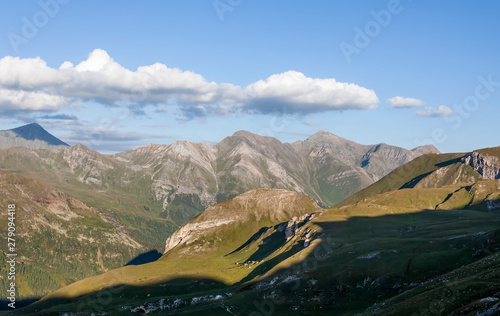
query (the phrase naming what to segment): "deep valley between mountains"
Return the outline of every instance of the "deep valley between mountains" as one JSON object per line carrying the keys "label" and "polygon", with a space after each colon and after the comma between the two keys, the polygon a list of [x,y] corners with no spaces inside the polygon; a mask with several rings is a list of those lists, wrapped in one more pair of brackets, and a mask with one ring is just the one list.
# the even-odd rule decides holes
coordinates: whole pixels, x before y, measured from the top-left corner
{"label": "deep valley between mountains", "polygon": [[[214,145],[181,141],[166,145],[151,145],[111,155],[104,155],[82,145],[69,146],[35,123],[0,133],[0,209],[6,210],[9,204],[16,204],[17,260],[16,290],[18,309],[8,312],[17,315],[128,315],[138,313],[169,315],[494,315],[500,312],[500,147],[480,149],[470,153],[441,154],[433,145],[408,150],[384,144],[361,145],[321,130],[303,141],[283,144],[277,139],[240,131]],[[0,279],[1,289],[8,288],[6,245],[2,244]],[[0,234],[7,236],[7,225],[1,224]],[[9,302],[2,298],[2,310]]]}

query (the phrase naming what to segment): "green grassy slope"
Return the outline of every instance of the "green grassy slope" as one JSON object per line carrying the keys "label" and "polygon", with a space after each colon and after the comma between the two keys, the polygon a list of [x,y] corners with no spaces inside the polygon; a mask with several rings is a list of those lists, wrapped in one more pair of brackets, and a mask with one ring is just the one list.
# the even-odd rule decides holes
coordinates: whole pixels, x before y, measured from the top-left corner
{"label": "green grassy slope", "polygon": [[397,190],[404,187],[412,187],[418,183],[419,181],[433,172],[445,166],[458,163],[465,154],[440,154],[430,153],[419,157],[410,162],[399,167],[380,180],[364,189],[352,195],[335,206],[344,206],[356,203],[368,197],[387,192]]}

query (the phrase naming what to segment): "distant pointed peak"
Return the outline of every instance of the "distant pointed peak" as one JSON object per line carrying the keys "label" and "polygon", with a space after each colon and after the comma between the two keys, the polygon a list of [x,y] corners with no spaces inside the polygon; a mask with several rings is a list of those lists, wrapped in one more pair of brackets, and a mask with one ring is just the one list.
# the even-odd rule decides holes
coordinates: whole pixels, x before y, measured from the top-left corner
{"label": "distant pointed peak", "polygon": [[31,123],[24,125],[11,129],[12,131],[26,129],[40,129],[46,131],[41,125],[35,122]]}
{"label": "distant pointed peak", "polygon": [[77,151],[87,153],[94,156],[104,157],[105,155],[102,154],[80,143],[76,143],[78,144],[69,147],[64,150],[70,153]]}
{"label": "distant pointed peak", "polygon": [[327,131],[321,130],[318,131],[309,138],[314,137],[323,137],[332,138],[345,139],[337,135]]}
{"label": "distant pointed peak", "polygon": [[239,130],[235,132],[232,136],[241,137],[247,137],[249,136],[254,137],[259,135],[243,130]]}
{"label": "distant pointed peak", "polygon": [[335,135],[331,133],[323,130],[319,130],[319,131],[312,135]]}
{"label": "distant pointed peak", "polygon": [[29,141],[33,141],[37,140],[42,141],[52,146],[69,146],[68,144],[62,141],[45,130],[40,124],[35,122],[28,124],[15,128],[7,130],[15,134],[19,137]]}
{"label": "distant pointed peak", "polygon": [[25,124],[27,125],[21,126],[22,127],[36,127],[43,128],[41,125],[36,122],[32,122],[34,123]]}
{"label": "distant pointed peak", "polygon": [[428,145],[419,146],[411,150],[412,152],[425,153],[441,153],[434,145],[430,144]]}
{"label": "distant pointed peak", "polygon": [[322,141],[327,140],[333,143],[356,143],[354,142],[349,140],[341,137],[329,132],[322,130],[320,130],[308,138],[307,137],[306,141]]}
{"label": "distant pointed peak", "polygon": [[73,146],[71,146],[71,148],[80,149],[91,150],[90,148],[80,143],[78,143]]}

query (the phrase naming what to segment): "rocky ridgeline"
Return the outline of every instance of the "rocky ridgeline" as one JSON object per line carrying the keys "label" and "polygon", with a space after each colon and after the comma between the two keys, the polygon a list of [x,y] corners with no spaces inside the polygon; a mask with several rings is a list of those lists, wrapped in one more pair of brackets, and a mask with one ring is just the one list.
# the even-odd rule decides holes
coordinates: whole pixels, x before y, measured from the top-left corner
{"label": "rocky ridgeline", "polygon": [[500,179],[500,162],[498,157],[483,154],[479,152],[472,152],[463,158],[462,161],[464,164],[469,165],[475,170],[479,173],[485,178],[491,180]]}

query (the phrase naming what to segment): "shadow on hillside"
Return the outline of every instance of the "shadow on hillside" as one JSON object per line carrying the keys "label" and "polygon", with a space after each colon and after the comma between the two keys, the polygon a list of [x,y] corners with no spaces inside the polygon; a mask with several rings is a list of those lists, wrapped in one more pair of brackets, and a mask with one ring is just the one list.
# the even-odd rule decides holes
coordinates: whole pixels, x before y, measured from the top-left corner
{"label": "shadow on hillside", "polygon": [[225,255],[225,257],[233,254],[243,249],[252,243],[257,240],[266,232],[271,228],[269,227],[262,227],[260,230],[251,237],[243,244],[235,250]]}
{"label": "shadow on hillside", "polygon": [[[105,311],[116,311],[121,310],[126,312],[149,303],[154,304],[159,308],[163,304],[167,310],[168,306],[175,307],[176,310],[191,306],[196,303],[210,302],[216,296],[210,296],[206,294],[215,291],[225,293],[221,290],[228,288],[225,284],[215,280],[206,278],[201,279],[189,278],[178,278],[172,280],[143,286],[121,285],[102,289],[102,290],[78,297],[74,298],[60,297],[53,297],[42,300],[36,303],[14,311],[14,315],[46,315],[70,313],[91,313]],[[141,308],[137,308],[137,313],[145,313]]]}
{"label": "shadow on hillside", "polygon": [[[352,217],[344,221],[315,222],[323,231],[315,237],[319,241],[308,255],[298,258],[292,257],[304,249],[304,243],[299,241],[271,259],[265,260],[278,244],[283,245],[284,237],[273,234],[267,237],[270,249],[260,248],[248,258],[264,260],[235,285],[227,285],[214,279],[204,278],[180,278],[144,286],[133,286],[119,285],[73,299],[56,297],[38,302],[16,312],[20,315],[35,315],[42,310],[47,313],[117,311],[120,306],[127,312],[142,305],[148,308],[147,303],[156,308],[162,307],[171,312],[180,313],[190,311],[194,314],[214,315],[226,313],[225,307],[230,306],[249,314],[264,302],[273,302],[273,309],[286,311],[301,300],[301,311],[312,313],[334,311],[338,314],[361,312],[373,304],[402,293],[412,284],[417,284],[475,262],[500,250],[499,210],[488,212],[453,210],[429,210],[416,213],[388,215],[376,217]],[[109,272],[109,277],[120,284],[120,269]],[[286,259],[292,260],[286,268],[275,269]],[[252,280],[273,271],[269,278],[256,282]],[[256,238],[250,238],[245,244],[250,244]],[[500,285],[491,290],[500,292]]]}
{"label": "shadow on hillside", "polygon": [[[41,298],[25,298],[27,299],[17,300],[16,301],[15,305],[16,309],[25,307],[39,300]],[[0,300],[0,311],[12,311],[13,309],[7,305],[12,302],[5,300]]]}
{"label": "shadow on hillside", "polygon": [[125,266],[134,265],[140,265],[153,262],[158,260],[162,255],[161,253],[156,250],[152,250],[147,252],[140,254],[125,264]]}
{"label": "shadow on hillside", "polygon": [[455,164],[456,163],[461,163],[463,158],[464,157],[460,157],[458,158],[452,159],[444,162],[438,163],[435,165],[440,168]]}
{"label": "shadow on hillside", "polygon": [[[403,189],[414,188],[416,184],[417,184],[423,179],[431,174],[435,172],[435,170],[420,175],[414,178],[402,185],[399,189]],[[453,159],[443,162],[435,164],[436,167],[441,168],[452,165],[456,163],[460,163],[462,161],[462,157],[458,157],[460,158]]]}

